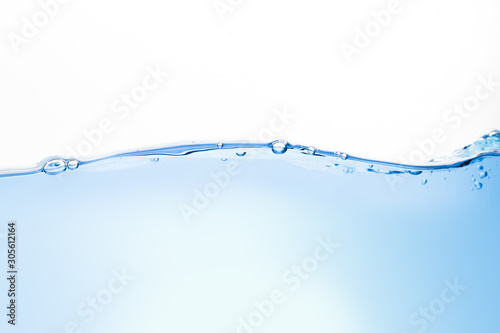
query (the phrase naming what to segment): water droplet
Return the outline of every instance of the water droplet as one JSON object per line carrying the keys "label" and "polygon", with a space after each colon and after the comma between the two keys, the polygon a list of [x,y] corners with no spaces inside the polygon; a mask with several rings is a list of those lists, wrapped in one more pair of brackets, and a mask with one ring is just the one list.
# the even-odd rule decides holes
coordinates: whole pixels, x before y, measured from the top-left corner
{"label": "water droplet", "polygon": [[423,179],[421,183],[423,184],[421,185],[426,185],[428,181],[427,179]]}
{"label": "water droplet", "polygon": [[66,169],[66,163],[64,160],[60,159],[56,159],[54,160],[49,161],[44,165],[43,170],[44,172],[50,175],[56,175],[61,173],[65,171]]}
{"label": "water droplet", "polygon": [[225,162],[226,160],[227,162],[227,158],[221,158],[221,161]]}
{"label": "water droplet", "polygon": [[158,162],[159,160],[159,158],[157,157],[153,158],[151,158],[150,161],[153,162]]}
{"label": "water droplet", "polygon": [[488,176],[488,172],[486,171],[484,171],[480,173],[480,178],[486,178]]}
{"label": "water droplet", "polygon": [[246,152],[237,152],[236,155],[241,157],[246,155]]}
{"label": "water droplet", "polygon": [[220,150],[223,146],[223,143],[221,142],[220,141],[217,145],[217,146]]}
{"label": "water droplet", "polygon": [[80,163],[79,162],[78,160],[69,160],[67,163],[67,168],[70,170],[74,170],[78,168]]}
{"label": "water droplet", "polygon": [[474,184],[475,186],[478,190],[482,188],[482,186],[483,186],[481,182],[475,181]]}
{"label": "water droplet", "polygon": [[314,155],[316,153],[317,149],[315,147],[311,146],[308,146],[306,150],[307,154],[312,155]]}
{"label": "water droplet", "polygon": [[286,152],[288,147],[288,143],[286,141],[278,140],[271,143],[271,146],[273,153],[278,154],[282,154]]}

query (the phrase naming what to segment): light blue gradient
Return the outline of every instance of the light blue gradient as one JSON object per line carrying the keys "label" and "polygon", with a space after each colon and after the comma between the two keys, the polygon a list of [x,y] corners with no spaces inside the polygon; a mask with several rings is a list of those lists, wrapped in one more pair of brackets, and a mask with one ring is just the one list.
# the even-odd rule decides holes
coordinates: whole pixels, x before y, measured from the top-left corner
{"label": "light blue gradient", "polygon": [[[268,145],[236,144],[189,146],[132,153],[80,164],[79,168],[54,175],[45,174],[42,168],[11,173],[0,178],[1,233],[6,233],[8,220],[18,223],[18,291],[17,326],[8,325],[5,313],[0,324],[1,332],[87,332],[98,333],[121,332],[287,332],[397,333],[406,332],[499,332],[500,272],[497,256],[500,252],[500,161],[495,133],[489,144],[475,143],[481,149],[467,156],[457,155],[445,162],[418,166],[406,166],[365,160],[349,156],[289,145],[286,152],[277,155]],[[0,268],[5,275],[7,257],[5,239],[1,239]],[[107,301],[96,310],[85,304],[98,296]],[[131,277],[124,286],[116,277],[123,270]],[[2,283],[1,304],[7,305],[7,283]],[[466,288],[453,291],[448,286],[455,283]],[[279,295],[280,304],[272,303],[273,295]],[[430,306],[428,318],[421,314]],[[483,184],[479,190],[472,179]]]}

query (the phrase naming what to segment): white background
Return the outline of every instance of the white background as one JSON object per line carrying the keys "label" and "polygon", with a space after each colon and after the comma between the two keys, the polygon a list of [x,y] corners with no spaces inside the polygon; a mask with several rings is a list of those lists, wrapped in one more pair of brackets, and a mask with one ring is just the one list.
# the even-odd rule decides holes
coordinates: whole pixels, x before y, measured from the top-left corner
{"label": "white background", "polygon": [[[31,166],[52,155],[65,156],[90,142],[85,133],[94,133],[94,141],[82,160],[123,151],[185,143],[246,140],[260,141],[266,132],[295,144],[313,145],[321,149],[340,150],[358,156],[394,161],[428,159],[448,153],[475,140],[482,133],[494,128],[500,129],[500,85],[486,96],[479,77],[500,81],[500,2],[495,0],[458,1],[454,0],[401,0],[400,5],[386,1],[297,1],[273,0],[133,1],[123,0],[103,1],[77,0],[67,1],[2,1],[0,5],[1,40],[0,47],[0,169]],[[113,111],[113,105],[140,85],[150,69],[158,68],[170,74],[124,117]],[[283,126],[275,126],[275,111],[285,109],[295,116]],[[469,102],[469,112],[459,115],[451,108]],[[372,37],[360,44],[360,31],[368,28]],[[346,57],[342,50],[348,44],[358,52]],[[103,119],[107,124],[107,133],[95,133]],[[432,137],[436,130],[441,132],[438,143]],[[373,11],[383,18],[376,21]],[[479,88],[481,100],[474,96]]]}

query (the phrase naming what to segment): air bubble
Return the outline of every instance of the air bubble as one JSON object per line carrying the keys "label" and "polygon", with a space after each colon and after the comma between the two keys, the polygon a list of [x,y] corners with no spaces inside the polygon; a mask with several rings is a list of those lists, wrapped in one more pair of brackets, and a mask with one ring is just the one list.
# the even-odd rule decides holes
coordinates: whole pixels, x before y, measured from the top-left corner
{"label": "air bubble", "polygon": [[486,171],[484,171],[480,173],[480,178],[486,178],[488,176],[488,172]]}
{"label": "air bubble", "polygon": [[285,141],[279,140],[271,143],[272,152],[276,154],[282,154],[286,152],[288,147],[288,143]]}
{"label": "air bubble", "polygon": [[344,167],[343,170],[344,173],[348,174],[352,174],[355,170],[355,168],[353,167]]}
{"label": "air bubble", "polygon": [[48,161],[44,166],[43,168],[43,172],[50,175],[56,175],[61,173],[65,171],[66,169],[66,163],[64,160],[60,159],[56,159],[54,160]]}
{"label": "air bubble", "polygon": [[481,182],[475,181],[474,184],[477,189],[480,190],[482,187],[483,186]]}
{"label": "air bubble", "polygon": [[307,154],[312,155],[314,155],[316,153],[317,149],[315,147],[311,146],[308,146],[306,150]]}
{"label": "air bubble", "polygon": [[150,162],[154,162],[152,163],[157,162],[159,161],[159,158],[157,157],[153,158],[152,159],[151,157]]}
{"label": "air bubble", "polygon": [[426,185],[428,181],[427,179],[424,179],[421,181],[422,185]]}
{"label": "air bubble", "polygon": [[343,160],[346,160],[348,156],[346,153],[340,152],[336,152],[335,154],[340,158]]}
{"label": "air bubble", "polygon": [[485,168],[481,165],[479,165],[478,168],[479,170],[483,170]]}
{"label": "air bubble", "polygon": [[78,168],[80,163],[79,162],[78,160],[70,160],[67,162],[67,166],[68,170],[74,170]]}
{"label": "air bubble", "polygon": [[226,160],[227,162],[227,158],[221,158],[221,161],[225,162]]}
{"label": "air bubble", "polygon": [[236,155],[241,157],[246,155],[246,152],[237,152]]}

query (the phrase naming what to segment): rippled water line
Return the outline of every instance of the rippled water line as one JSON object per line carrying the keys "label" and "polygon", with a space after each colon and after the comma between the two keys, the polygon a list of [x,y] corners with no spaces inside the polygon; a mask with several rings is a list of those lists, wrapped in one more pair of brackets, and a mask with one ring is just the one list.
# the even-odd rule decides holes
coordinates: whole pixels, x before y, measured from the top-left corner
{"label": "rippled water line", "polygon": [[[271,150],[275,155],[282,155],[289,151],[295,151],[320,158],[332,158],[338,161],[346,160],[369,164],[368,171],[387,174],[396,173],[420,174],[418,171],[425,171],[465,167],[474,161],[487,157],[500,156],[500,131],[495,130],[481,138],[477,141],[443,158],[432,160],[426,164],[412,165],[368,159],[349,155],[343,152],[321,150],[311,146],[294,145],[282,140],[278,140],[268,143],[229,143],[191,144],[122,153],[86,161],[79,161],[73,158],[52,157],[45,160],[35,167],[27,169],[0,172],[0,177],[10,177],[34,174],[44,172],[50,175],[55,175],[68,170],[74,170],[83,165],[116,158],[148,156],[152,155],[175,156],[184,156],[204,152],[216,150],[255,149]],[[374,169],[373,165],[388,167],[390,170],[379,172]]]}

